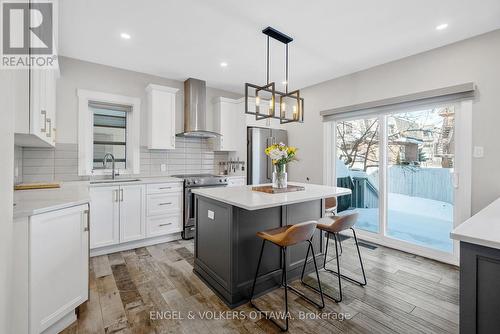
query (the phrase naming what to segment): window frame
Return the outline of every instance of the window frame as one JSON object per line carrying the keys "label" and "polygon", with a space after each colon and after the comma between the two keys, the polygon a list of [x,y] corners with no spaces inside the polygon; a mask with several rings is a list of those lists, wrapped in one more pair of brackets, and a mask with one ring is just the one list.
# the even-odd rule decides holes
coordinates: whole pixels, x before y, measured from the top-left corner
{"label": "window frame", "polygon": [[111,169],[93,169],[93,113],[89,106],[89,101],[128,106],[132,109],[127,115],[126,144],[127,168],[120,171],[120,174],[140,174],[140,116],[141,98],[106,93],[102,92],[79,89],[77,91],[79,108],[78,123],[78,176],[103,175],[111,175]]}

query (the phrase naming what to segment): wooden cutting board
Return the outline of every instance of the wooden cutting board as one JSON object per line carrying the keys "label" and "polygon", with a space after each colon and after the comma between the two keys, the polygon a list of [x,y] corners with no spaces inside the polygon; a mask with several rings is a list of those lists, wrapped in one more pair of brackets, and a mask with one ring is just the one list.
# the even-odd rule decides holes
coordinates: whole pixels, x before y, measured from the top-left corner
{"label": "wooden cutting board", "polygon": [[282,193],[291,192],[302,191],[306,188],[302,186],[288,185],[287,188],[274,188],[269,185],[265,185],[267,186],[258,186],[252,187],[252,190],[261,192],[274,194],[275,193]]}
{"label": "wooden cutting board", "polygon": [[41,189],[45,189],[60,188],[60,183],[25,183],[23,184],[19,184],[14,186],[14,190],[26,190]]}

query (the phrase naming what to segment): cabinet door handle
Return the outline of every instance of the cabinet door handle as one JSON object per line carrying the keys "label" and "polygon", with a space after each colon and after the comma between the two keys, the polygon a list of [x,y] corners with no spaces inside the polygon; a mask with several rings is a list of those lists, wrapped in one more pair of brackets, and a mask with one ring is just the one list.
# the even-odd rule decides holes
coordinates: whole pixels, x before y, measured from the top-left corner
{"label": "cabinet door handle", "polygon": [[118,202],[118,190],[113,190],[113,202]]}
{"label": "cabinet door handle", "polygon": [[120,201],[123,202],[123,196],[124,198],[123,193],[123,189],[120,189]]}
{"label": "cabinet door handle", "polygon": [[172,225],[172,223],[166,223],[162,224],[157,225],[160,227]]}
{"label": "cabinet door handle", "polygon": [[47,130],[47,114],[46,110],[41,110],[41,114],[44,118],[44,126],[40,131],[45,133]]}
{"label": "cabinet door handle", "polygon": [[50,118],[49,117],[46,121],[49,125],[49,131],[46,135],[47,137],[51,137],[52,135],[52,122]]}
{"label": "cabinet door handle", "polygon": [[84,232],[88,232],[89,231],[90,221],[90,215],[89,210],[85,210],[84,213],[86,216],[86,224],[83,229]]}
{"label": "cabinet door handle", "polygon": [[171,202],[167,202],[163,203],[160,203],[157,205],[161,206],[166,205],[170,205],[173,203]]}
{"label": "cabinet door handle", "polygon": [[159,187],[161,188],[157,188],[160,190],[170,189],[173,187]]}

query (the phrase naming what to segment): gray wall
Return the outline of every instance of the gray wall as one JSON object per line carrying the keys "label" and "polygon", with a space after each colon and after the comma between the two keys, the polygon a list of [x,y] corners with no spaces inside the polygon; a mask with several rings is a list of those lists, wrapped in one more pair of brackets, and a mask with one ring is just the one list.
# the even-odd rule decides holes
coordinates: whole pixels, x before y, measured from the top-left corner
{"label": "gray wall", "polygon": [[[147,144],[144,134],[147,128],[146,121],[146,95],[145,88],[150,83],[172,87],[180,89],[176,97],[176,126],[177,132],[181,132],[183,125],[183,82],[116,68],[65,57],[60,57],[61,76],[57,83],[57,133],[56,142],[61,143],[77,143],[78,107],[77,88],[86,89],[141,98],[141,141],[143,145]],[[212,130],[213,98],[220,96],[231,98],[239,98],[241,95],[207,87],[207,123]]]}
{"label": "gray wall", "polygon": [[485,157],[480,159],[472,159],[472,209],[475,213],[500,196],[500,157],[498,145],[498,137],[500,122],[500,29],[486,34],[426,52],[335,79],[300,90],[305,99],[306,112],[304,124],[288,124],[290,144],[298,146],[299,150],[298,156],[301,160],[290,165],[290,174],[295,181],[304,181],[308,176],[311,182],[321,183],[323,178],[323,146],[322,125],[319,112],[327,109],[438,88],[473,81],[478,87],[478,96],[473,105],[473,145],[484,146]]}
{"label": "gray wall", "polygon": [[[145,146],[147,142],[145,134],[147,130],[146,121],[146,110],[147,106],[145,88],[150,83],[169,86],[181,89],[176,96],[176,126],[177,132],[181,132],[183,128],[183,82],[92,63],[65,57],[60,57],[61,76],[57,83],[57,133],[55,149],[24,148],[16,147],[14,166],[18,170],[19,176],[14,176],[15,183],[26,182],[59,181],[79,180],[77,169],[78,164],[77,155],[78,107],[77,88],[136,97],[141,98],[141,176],[155,176],[188,173],[218,173],[218,161],[228,160],[228,153],[214,152],[208,140],[176,138],[176,150],[148,150]],[[209,129],[213,129],[213,98],[221,96],[232,98],[240,98],[237,94],[207,87],[207,124]],[[162,172],[160,168],[162,163],[167,165],[167,170]]]}

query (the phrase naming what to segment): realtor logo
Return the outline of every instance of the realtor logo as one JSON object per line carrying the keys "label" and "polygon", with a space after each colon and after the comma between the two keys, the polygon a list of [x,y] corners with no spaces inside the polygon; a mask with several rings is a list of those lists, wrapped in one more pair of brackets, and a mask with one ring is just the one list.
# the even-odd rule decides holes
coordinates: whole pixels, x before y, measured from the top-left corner
{"label": "realtor logo", "polygon": [[54,66],[57,59],[54,54],[53,11],[53,2],[2,2],[2,55],[1,68],[47,67],[49,68]]}

